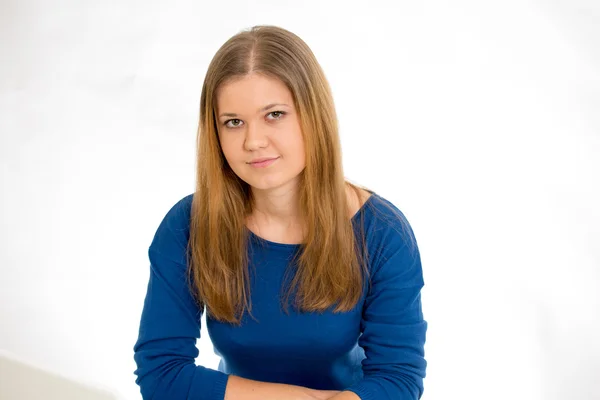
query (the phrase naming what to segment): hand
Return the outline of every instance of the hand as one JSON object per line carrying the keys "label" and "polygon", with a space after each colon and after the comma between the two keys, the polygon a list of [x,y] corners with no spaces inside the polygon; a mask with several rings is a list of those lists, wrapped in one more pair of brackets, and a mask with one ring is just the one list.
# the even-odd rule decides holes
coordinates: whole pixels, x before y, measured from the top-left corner
{"label": "hand", "polygon": [[332,390],[317,390],[311,389],[310,388],[309,393],[311,399],[320,400],[327,400],[336,395],[340,393],[342,391]]}

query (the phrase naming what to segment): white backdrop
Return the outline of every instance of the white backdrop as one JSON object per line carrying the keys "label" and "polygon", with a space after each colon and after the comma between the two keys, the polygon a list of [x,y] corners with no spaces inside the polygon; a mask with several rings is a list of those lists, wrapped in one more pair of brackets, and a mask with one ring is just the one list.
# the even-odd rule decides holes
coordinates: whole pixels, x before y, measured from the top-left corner
{"label": "white backdrop", "polygon": [[[149,272],[147,250],[158,224],[173,204],[194,190],[195,146],[200,90],[209,61],[224,41],[242,29],[258,24],[274,24],[295,32],[312,48],[332,85],[340,124],[346,176],[390,199],[406,214],[418,239],[425,276],[423,307],[429,326],[426,349],[428,368],[423,399],[504,400],[600,399],[600,112],[600,2],[579,0],[478,2],[465,0],[417,2],[233,1],[229,3],[189,1],[15,1],[0,0],[0,170],[1,174],[0,349],[66,376],[109,388],[122,399],[141,399],[134,378],[133,349]],[[218,361],[203,327],[198,363],[215,368]]]}

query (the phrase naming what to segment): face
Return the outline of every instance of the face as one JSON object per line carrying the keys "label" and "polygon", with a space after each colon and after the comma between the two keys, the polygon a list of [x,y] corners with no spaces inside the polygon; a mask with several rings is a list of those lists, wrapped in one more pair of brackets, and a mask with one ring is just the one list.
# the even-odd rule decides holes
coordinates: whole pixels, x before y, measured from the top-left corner
{"label": "face", "polygon": [[[268,191],[292,190],[297,188],[299,175],[305,167],[305,156],[304,143],[299,118],[296,112],[291,93],[284,83],[278,80],[257,74],[253,74],[221,85],[217,92],[217,121],[219,140],[225,157],[229,165],[238,177],[250,185],[253,190]],[[264,164],[254,164],[250,162],[264,158],[277,158]]]}

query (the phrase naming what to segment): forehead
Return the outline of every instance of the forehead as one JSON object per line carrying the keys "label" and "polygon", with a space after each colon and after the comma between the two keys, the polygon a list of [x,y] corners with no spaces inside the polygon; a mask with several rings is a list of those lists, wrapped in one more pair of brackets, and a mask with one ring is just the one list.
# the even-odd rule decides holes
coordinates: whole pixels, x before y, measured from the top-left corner
{"label": "forehead", "polygon": [[278,79],[254,73],[241,78],[237,78],[227,81],[220,85],[216,92],[217,107],[236,107],[243,108],[251,106],[253,108],[264,105],[268,103],[283,102],[289,104],[292,100],[292,94],[284,83]]}

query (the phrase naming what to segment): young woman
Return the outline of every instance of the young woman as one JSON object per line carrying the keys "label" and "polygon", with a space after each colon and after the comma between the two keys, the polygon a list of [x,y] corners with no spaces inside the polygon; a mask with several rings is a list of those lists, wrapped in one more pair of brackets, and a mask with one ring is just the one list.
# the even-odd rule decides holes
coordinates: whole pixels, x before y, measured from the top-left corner
{"label": "young woman", "polygon": [[[276,26],[257,26],[236,34],[219,49],[209,66],[202,89],[198,135],[197,183],[195,192],[177,201],[162,220],[149,247],[150,277],[141,318],[139,336],[134,347],[137,379],[144,399],[243,400],[281,400],[320,399],[347,400],[420,399],[426,368],[424,348],[427,325],[421,309],[421,289],[424,284],[420,256],[414,233],[401,210],[376,193],[348,182],[343,173],[341,149],[333,97],[323,72],[308,46],[297,35]],[[217,370],[195,365],[201,316],[205,310],[208,333],[220,362]]]}

